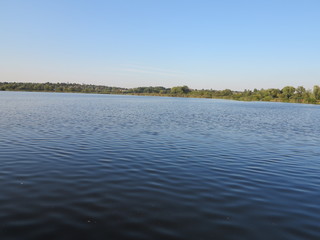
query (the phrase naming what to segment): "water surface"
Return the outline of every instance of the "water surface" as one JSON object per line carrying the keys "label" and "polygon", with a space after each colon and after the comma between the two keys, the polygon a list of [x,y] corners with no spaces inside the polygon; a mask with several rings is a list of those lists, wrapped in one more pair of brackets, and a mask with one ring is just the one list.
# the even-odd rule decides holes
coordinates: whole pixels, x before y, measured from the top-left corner
{"label": "water surface", "polygon": [[297,104],[230,101],[203,99],[52,93],[0,92],[0,239],[320,239],[320,156],[319,140],[320,132],[320,106]]}

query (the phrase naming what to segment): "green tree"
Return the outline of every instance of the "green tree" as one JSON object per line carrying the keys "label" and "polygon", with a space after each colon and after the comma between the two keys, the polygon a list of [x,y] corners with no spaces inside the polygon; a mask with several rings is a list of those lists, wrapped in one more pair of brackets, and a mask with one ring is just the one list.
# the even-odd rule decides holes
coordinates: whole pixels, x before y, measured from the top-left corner
{"label": "green tree", "polygon": [[221,93],[222,96],[230,96],[234,93],[229,89],[224,89],[226,90],[222,90]]}
{"label": "green tree", "polygon": [[304,93],[305,95],[306,89],[302,86],[298,86],[296,89],[296,95],[299,97],[303,97]]}
{"label": "green tree", "polygon": [[317,85],[316,84],[313,88],[313,93],[316,100],[320,100],[320,87]]}
{"label": "green tree", "polygon": [[291,86],[288,86],[284,87],[281,91],[283,95],[284,98],[289,99],[292,97],[295,92],[295,88]]}
{"label": "green tree", "polygon": [[173,94],[186,94],[190,92],[190,88],[189,90],[188,86],[178,86],[171,88],[171,91],[169,91]]}
{"label": "green tree", "polygon": [[272,88],[267,90],[268,91],[268,95],[272,97],[273,98],[278,98],[281,92],[279,89]]}

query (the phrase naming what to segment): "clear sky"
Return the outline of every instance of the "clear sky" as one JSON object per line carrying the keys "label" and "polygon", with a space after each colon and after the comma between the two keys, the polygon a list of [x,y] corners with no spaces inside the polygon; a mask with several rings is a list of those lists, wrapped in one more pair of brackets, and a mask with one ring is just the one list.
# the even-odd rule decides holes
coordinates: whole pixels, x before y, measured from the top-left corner
{"label": "clear sky", "polygon": [[281,88],[287,85],[297,86],[302,85],[308,88],[320,84],[320,0],[195,0],[191,1],[185,0],[74,0],[38,0],[0,0],[0,81],[39,82],[68,82],[98,84],[123,87],[156,86],[170,87],[180,85],[187,85],[191,88],[202,89],[225,89],[240,90],[258,88]]}

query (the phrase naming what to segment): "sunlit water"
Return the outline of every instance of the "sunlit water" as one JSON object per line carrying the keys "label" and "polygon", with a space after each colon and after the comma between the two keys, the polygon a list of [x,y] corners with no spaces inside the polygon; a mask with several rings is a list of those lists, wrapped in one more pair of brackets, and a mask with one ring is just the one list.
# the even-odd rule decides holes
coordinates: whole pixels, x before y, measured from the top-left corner
{"label": "sunlit water", "polygon": [[170,98],[105,95],[48,93],[0,92],[0,239],[209,239],[320,239],[320,106],[297,104],[229,101],[205,99]]}

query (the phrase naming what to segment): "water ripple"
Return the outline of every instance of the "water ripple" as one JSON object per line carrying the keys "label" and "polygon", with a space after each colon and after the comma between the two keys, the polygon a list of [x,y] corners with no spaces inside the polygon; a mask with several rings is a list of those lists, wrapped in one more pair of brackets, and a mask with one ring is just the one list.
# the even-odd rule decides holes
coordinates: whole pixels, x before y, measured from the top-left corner
{"label": "water ripple", "polygon": [[79,94],[29,93],[0,92],[0,190],[0,239],[237,239],[320,239],[320,181],[319,140],[320,126],[318,122],[320,115],[319,106],[276,103],[264,103],[225,101],[221,100],[120,96]]}

